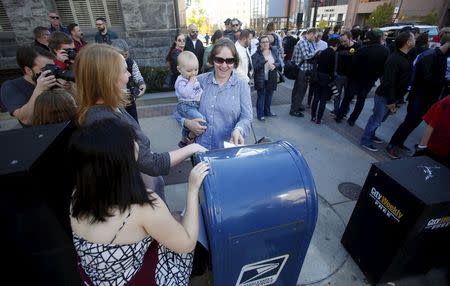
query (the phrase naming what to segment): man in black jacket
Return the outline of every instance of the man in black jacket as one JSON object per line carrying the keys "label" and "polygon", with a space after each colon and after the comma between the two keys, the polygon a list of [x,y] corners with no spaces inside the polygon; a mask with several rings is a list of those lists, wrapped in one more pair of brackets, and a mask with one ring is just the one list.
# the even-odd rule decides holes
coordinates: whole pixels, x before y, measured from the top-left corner
{"label": "man in black jacket", "polygon": [[366,33],[366,41],[364,46],[358,50],[357,50],[353,59],[352,70],[349,76],[349,88],[350,92],[346,92],[335,118],[336,122],[340,122],[349,108],[350,103],[354,95],[358,96],[354,109],[347,122],[352,127],[360,114],[364,106],[365,100],[369,92],[374,85],[377,79],[382,76],[384,68],[384,64],[389,55],[389,51],[385,46],[381,45],[381,40],[383,36],[383,32],[378,29],[372,29]]}
{"label": "man in black jacket", "polygon": [[360,142],[363,147],[371,151],[379,151],[373,144],[374,141],[377,142],[381,140],[375,136],[376,129],[385,121],[390,112],[392,113],[396,111],[397,107],[396,106],[397,102],[402,99],[407,90],[409,83],[412,67],[411,63],[408,56],[408,52],[415,46],[415,39],[413,33],[405,31],[401,33],[396,37],[395,42],[396,48],[394,52],[390,55],[385,64],[384,74],[381,79],[381,83],[375,92],[373,113],[367,123]]}
{"label": "man in black jacket", "polygon": [[184,50],[193,52],[196,56],[198,60],[199,64],[199,68],[203,66],[203,60],[204,48],[203,44],[199,38],[198,40],[198,29],[195,24],[191,24],[188,28],[188,36],[186,39],[185,47]]}
{"label": "man in black jacket", "polygon": [[441,39],[441,48],[430,49],[424,52],[417,57],[414,64],[412,78],[411,91],[409,92],[408,101],[407,113],[404,120],[397,129],[393,135],[386,149],[390,157],[394,159],[399,158],[399,149],[408,150],[404,143],[413,130],[421,123],[423,116],[429,109],[439,98],[444,87],[447,64],[447,59],[450,55],[450,35],[448,34]]}

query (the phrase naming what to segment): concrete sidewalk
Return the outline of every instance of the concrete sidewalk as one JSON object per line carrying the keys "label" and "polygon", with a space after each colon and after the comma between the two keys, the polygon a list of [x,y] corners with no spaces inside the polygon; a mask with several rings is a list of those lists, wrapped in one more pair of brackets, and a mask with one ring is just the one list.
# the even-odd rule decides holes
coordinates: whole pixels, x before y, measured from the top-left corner
{"label": "concrete sidewalk", "polygon": [[[314,235],[298,280],[296,285],[369,285],[364,275],[340,243],[341,237],[357,201],[346,197],[338,191],[338,184],[345,182],[351,182],[362,186],[373,162],[389,159],[382,148],[374,153],[361,148],[358,143],[360,135],[371,113],[373,99],[368,97],[364,110],[353,128],[344,123],[338,124],[326,113],[322,125],[311,123],[308,109],[304,118],[289,117],[290,97],[293,81],[288,80],[280,85],[274,96],[273,112],[279,115],[262,122],[255,119],[253,125],[257,137],[267,136],[275,140],[286,140],[298,149],[306,159],[313,175],[319,196],[319,216]],[[152,141],[152,151],[159,152],[177,149],[177,144],[180,139],[181,130],[172,115],[177,100],[172,92],[157,94],[147,94],[138,100],[138,111],[142,128]],[[180,210],[184,207],[187,176],[189,162],[185,162],[183,168],[174,168],[166,179],[166,198],[171,209]],[[389,285],[447,285],[442,270],[433,270],[428,274],[399,280]],[[379,128],[377,135],[387,141],[402,120],[406,109],[406,104]],[[0,118],[0,130],[18,127],[16,121],[3,114]],[[411,148],[419,141],[424,127],[420,126],[407,140],[406,145]],[[197,277],[191,285],[205,285],[206,277]],[[247,140],[251,144],[254,140],[251,135]],[[251,101],[255,102],[256,96],[253,92]],[[333,103],[328,103],[327,108],[331,109]],[[178,176],[177,180],[171,179]],[[378,145],[382,147],[386,143]]]}
{"label": "concrete sidewalk", "polygon": [[[373,162],[389,159],[384,151],[373,153],[362,148],[358,145],[359,137],[371,112],[373,100],[369,98],[363,112],[353,128],[344,123],[337,125],[327,114],[322,125],[311,124],[309,114],[305,114],[305,118],[297,118],[289,116],[290,91],[293,81],[287,81],[278,90],[274,96],[273,112],[279,115],[273,118],[266,118],[265,123],[257,120],[253,123],[256,137],[268,136],[274,140],[286,140],[295,146],[303,155],[307,161],[312,172],[320,199],[319,204],[319,216],[315,232],[304,263],[297,285],[369,285],[364,275],[340,243],[341,237],[355,205],[356,201],[343,196],[338,190],[338,185],[343,182],[351,182],[362,186]],[[152,140],[153,151],[164,151],[176,149],[180,136],[180,130],[171,114],[167,115],[140,119],[142,127]],[[447,285],[442,270],[437,270],[421,276],[405,278],[399,281],[394,281],[396,285]],[[166,186],[166,194],[170,208],[177,209],[183,209],[186,186],[185,182]],[[389,118],[376,135],[387,141],[395,129],[402,120],[405,113],[406,106],[401,108],[399,112]],[[422,125],[411,135],[406,143],[411,148],[420,138],[423,129]],[[200,277],[192,285],[205,285],[205,281]],[[144,104],[140,109],[144,115],[147,111]],[[142,100],[151,100],[153,95],[147,95]],[[250,136],[246,141],[250,143],[255,140]],[[256,96],[253,92],[251,100],[255,101]],[[170,108],[174,108],[176,100],[174,100]],[[333,104],[329,103],[327,108],[331,108]],[[170,98],[170,93],[163,96]]]}

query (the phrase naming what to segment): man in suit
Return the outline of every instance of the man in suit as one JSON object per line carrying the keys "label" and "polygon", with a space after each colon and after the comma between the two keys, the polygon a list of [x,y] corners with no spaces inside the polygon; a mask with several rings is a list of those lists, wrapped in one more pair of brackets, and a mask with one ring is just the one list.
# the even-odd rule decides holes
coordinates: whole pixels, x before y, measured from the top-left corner
{"label": "man in suit", "polygon": [[184,50],[193,52],[196,56],[198,60],[200,68],[203,64],[203,60],[204,48],[202,41],[198,39],[198,32],[199,32],[195,24],[190,24],[188,27],[188,37],[186,38],[186,42]]}

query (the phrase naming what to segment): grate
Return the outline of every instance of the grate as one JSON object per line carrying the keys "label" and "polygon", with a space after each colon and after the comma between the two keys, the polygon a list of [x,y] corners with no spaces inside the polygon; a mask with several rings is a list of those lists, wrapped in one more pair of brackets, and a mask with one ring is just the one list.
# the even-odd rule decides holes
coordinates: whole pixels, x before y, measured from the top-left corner
{"label": "grate", "polygon": [[352,200],[357,200],[361,191],[362,187],[359,185],[354,183],[348,182],[344,182],[340,184],[339,183],[338,189],[341,194],[348,198]]}

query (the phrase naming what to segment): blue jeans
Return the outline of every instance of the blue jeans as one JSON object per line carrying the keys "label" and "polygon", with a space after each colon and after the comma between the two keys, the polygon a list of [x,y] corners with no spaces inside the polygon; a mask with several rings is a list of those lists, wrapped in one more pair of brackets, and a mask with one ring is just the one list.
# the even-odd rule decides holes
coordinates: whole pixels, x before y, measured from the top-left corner
{"label": "blue jeans", "polygon": [[[259,90],[257,90],[257,99],[256,103],[257,117],[259,118],[270,115],[271,113],[271,105],[273,93],[275,91],[271,90],[267,90],[266,88]],[[264,85],[267,86],[267,80]]]}
{"label": "blue jeans", "polygon": [[368,145],[373,144],[372,138],[374,137],[377,129],[386,119],[389,114],[389,111],[386,105],[388,101],[384,97],[376,95],[375,94],[374,101],[373,113],[368,120],[361,139],[360,142],[363,145]]}
{"label": "blue jeans", "polygon": [[[341,102],[341,98],[345,97],[343,95],[350,92],[349,89],[348,82],[348,78],[345,76],[337,75],[336,78],[336,86],[339,92],[337,96],[334,99],[334,108],[333,113],[336,114],[337,114]],[[344,114],[347,114],[348,112],[348,107],[347,109]]]}
{"label": "blue jeans", "polygon": [[[205,117],[198,111],[200,102],[198,101],[179,101],[177,105],[177,111],[182,118],[190,119],[199,118],[205,119]],[[190,131],[190,130],[186,128],[183,128],[182,133],[183,137],[189,136],[188,135]]]}

